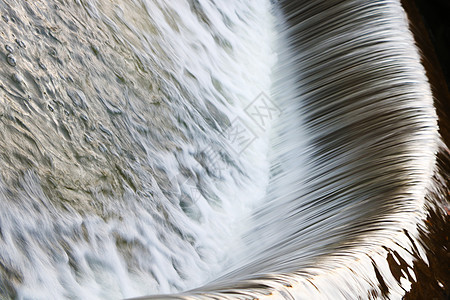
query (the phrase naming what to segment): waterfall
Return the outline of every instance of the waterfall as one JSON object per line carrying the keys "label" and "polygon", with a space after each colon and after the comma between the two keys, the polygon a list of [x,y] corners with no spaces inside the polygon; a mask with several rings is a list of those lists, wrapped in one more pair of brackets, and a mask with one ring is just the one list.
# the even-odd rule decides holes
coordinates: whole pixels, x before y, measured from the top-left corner
{"label": "waterfall", "polygon": [[140,297],[147,299],[337,299],[403,297],[417,279],[412,267],[415,259],[427,260],[419,237],[427,213],[426,206],[431,195],[445,193],[436,155],[447,151],[439,135],[438,119],[429,82],[400,0],[292,1],[123,0],[27,1],[17,0],[0,3],[3,55],[0,82],[0,299],[118,299]]}

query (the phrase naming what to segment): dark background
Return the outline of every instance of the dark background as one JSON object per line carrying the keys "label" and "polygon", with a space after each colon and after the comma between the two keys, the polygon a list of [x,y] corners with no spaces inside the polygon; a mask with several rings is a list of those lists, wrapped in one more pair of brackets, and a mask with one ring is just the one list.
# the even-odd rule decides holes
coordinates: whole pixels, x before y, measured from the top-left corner
{"label": "dark background", "polygon": [[415,3],[422,17],[432,43],[435,49],[436,55],[440,63],[442,71],[446,80],[448,87],[450,84],[450,0],[415,0]]}

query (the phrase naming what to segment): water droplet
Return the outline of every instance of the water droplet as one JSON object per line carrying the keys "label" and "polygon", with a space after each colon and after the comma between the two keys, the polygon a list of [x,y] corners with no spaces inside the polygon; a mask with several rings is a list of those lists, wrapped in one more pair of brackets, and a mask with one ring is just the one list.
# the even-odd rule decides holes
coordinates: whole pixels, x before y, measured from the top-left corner
{"label": "water droplet", "polygon": [[45,72],[47,69],[47,68],[40,60],[39,63],[38,62],[40,68],[44,70]]}
{"label": "water droplet", "polygon": [[6,52],[7,50],[9,53],[13,53],[14,51],[13,47],[9,45],[5,45]]}
{"label": "water droplet", "polygon": [[24,42],[20,40],[17,39],[15,40],[18,45],[22,48],[26,48],[26,46]]}
{"label": "water droplet", "polygon": [[89,135],[85,134],[85,141],[89,143],[92,143],[93,141],[93,140]]}
{"label": "water droplet", "polygon": [[98,148],[101,152],[106,153],[107,151],[106,147],[101,143],[99,143]]}
{"label": "water droplet", "polygon": [[101,124],[100,122],[99,124],[99,129],[103,132],[110,136],[112,136],[112,132]]}
{"label": "water droplet", "polygon": [[7,60],[8,64],[9,64],[14,67],[16,66],[16,60],[14,56],[10,53],[7,56]]}
{"label": "water droplet", "polygon": [[75,89],[76,90],[67,90],[67,94],[72,101],[73,103],[76,107],[85,108],[87,107],[86,102],[87,104],[87,100],[85,95],[83,92],[83,91]]}
{"label": "water droplet", "polygon": [[13,74],[12,78],[15,82],[20,84],[24,83],[24,79],[20,74],[16,73],[14,74]]}
{"label": "water droplet", "polygon": [[95,45],[91,45],[91,48],[95,55],[98,56],[100,52],[99,48]]}

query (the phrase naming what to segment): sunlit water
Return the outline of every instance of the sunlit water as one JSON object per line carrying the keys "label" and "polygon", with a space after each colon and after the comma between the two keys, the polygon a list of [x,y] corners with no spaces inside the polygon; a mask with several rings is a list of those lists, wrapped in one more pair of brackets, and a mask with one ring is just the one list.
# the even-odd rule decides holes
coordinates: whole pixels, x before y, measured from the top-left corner
{"label": "sunlit water", "polygon": [[[401,298],[416,279],[411,269],[413,259],[424,255],[414,243],[418,225],[424,217],[424,198],[434,189],[435,159],[439,143],[435,111],[430,90],[405,14],[398,1],[302,3],[283,1],[129,0],[25,1],[0,2],[1,15],[0,134],[0,297],[24,299],[114,299],[191,291],[174,297],[261,298],[266,297],[303,299],[373,297]],[[394,255],[403,275],[390,268]]]}

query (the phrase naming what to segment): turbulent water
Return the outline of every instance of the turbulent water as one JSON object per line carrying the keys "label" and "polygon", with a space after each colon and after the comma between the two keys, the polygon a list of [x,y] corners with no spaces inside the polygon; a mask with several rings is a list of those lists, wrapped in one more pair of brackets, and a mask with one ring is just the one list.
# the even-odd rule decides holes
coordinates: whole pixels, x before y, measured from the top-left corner
{"label": "turbulent water", "polygon": [[[431,192],[439,193],[436,158],[440,143],[436,114],[430,89],[408,22],[399,1],[326,1],[88,0],[0,1],[2,54],[0,80],[0,293],[1,299],[117,299],[169,293],[175,298],[229,298],[250,299],[267,297],[293,299],[402,297],[416,279],[411,267],[414,258],[423,257],[423,250],[416,245],[417,225],[424,217],[424,200]],[[394,264],[401,266],[400,270],[389,268]]]}
{"label": "turbulent water", "polygon": [[[1,71],[1,150],[0,221],[1,293],[4,297],[15,296],[21,299],[114,299],[148,294],[180,291],[203,283],[220,270],[226,259],[227,249],[238,226],[234,221],[247,212],[262,195],[267,181],[266,144],[263,133],[243,109],[261,93],[270,91],[270,68],[275,59],[272,49],[272,23],[267,2],[252,3],[237,1],[221,5],[208,2],[166,1],[28,1],[1,2],[3,55]],[[226,130],[237,117],[260,135],[241,156],[234,153],[241,150],[229,142]]]}

